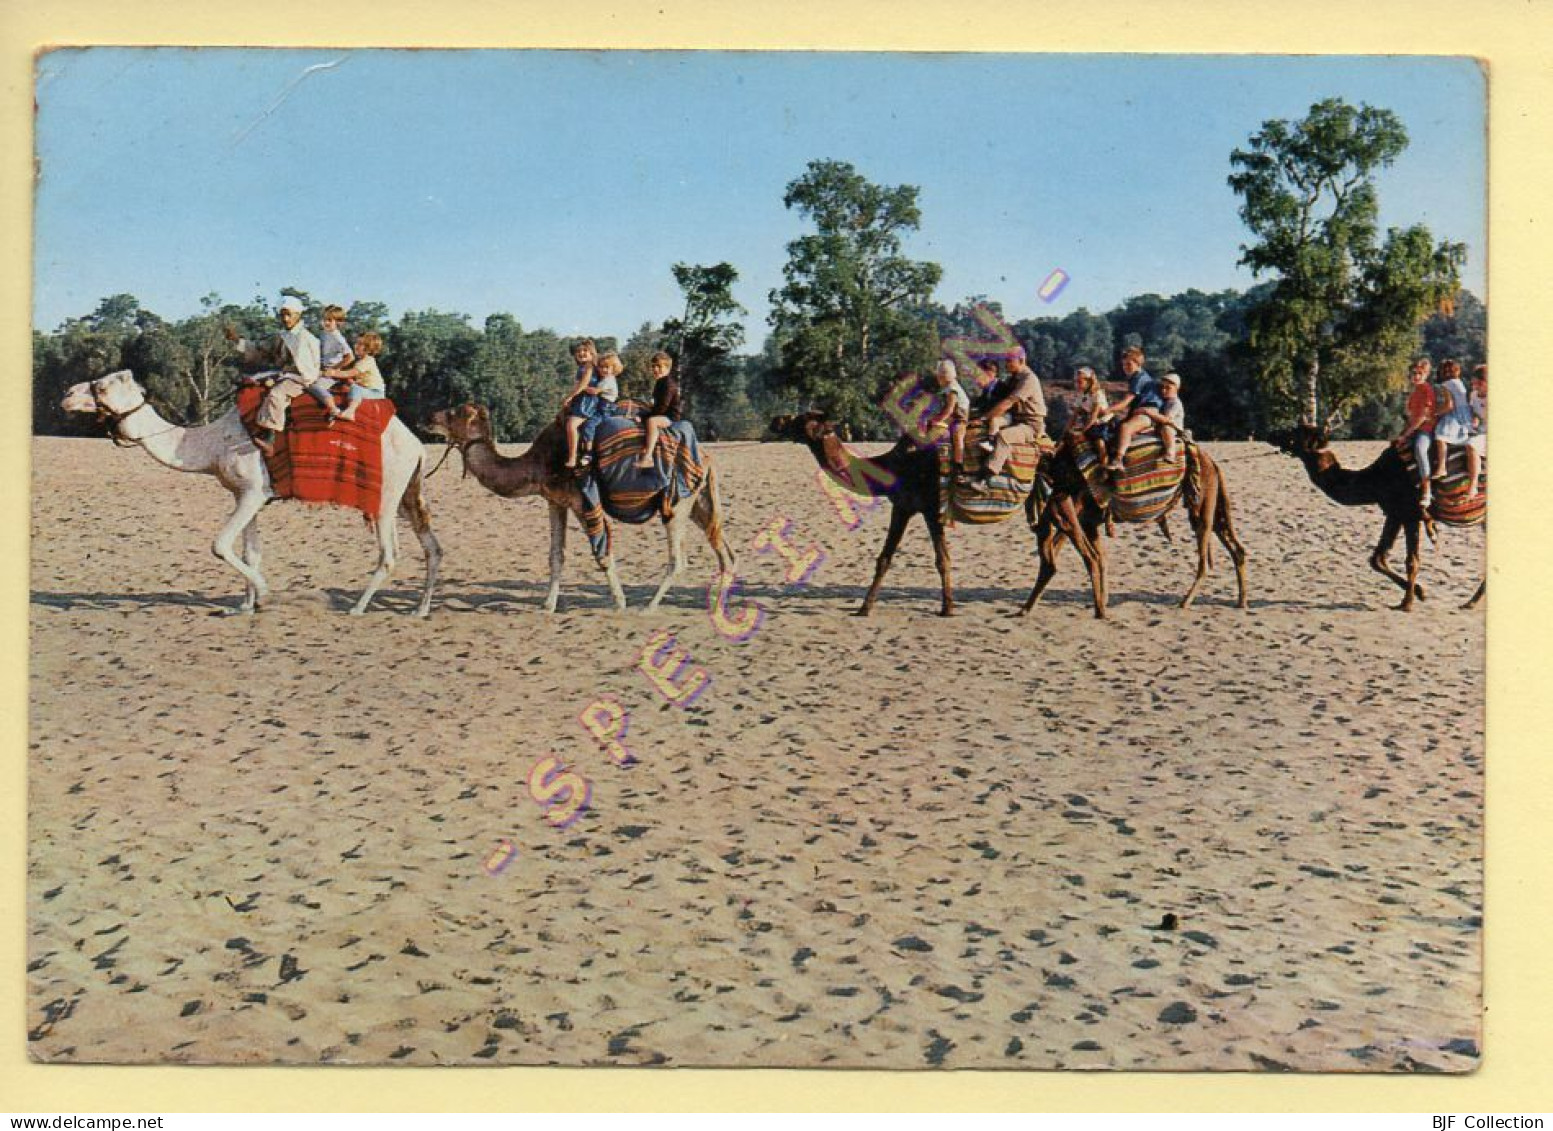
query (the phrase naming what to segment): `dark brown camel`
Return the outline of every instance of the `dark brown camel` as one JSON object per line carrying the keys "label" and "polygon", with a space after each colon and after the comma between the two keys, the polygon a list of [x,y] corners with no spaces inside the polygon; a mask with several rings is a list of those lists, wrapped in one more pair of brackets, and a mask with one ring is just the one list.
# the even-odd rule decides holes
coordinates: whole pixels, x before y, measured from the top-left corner
{"label": "dark brown camel", "polygon": [[888,533],[877,561],[874,579],[856,615],[869,615],[908,523],[920,514],[929,529],[942,588],[941,616],[951,616],[954,611],[953,587],[949,547],[940,513],[938,452],[933,449],[919,449],[902,443],[875,457],[861,457],[845,448],[832,423],[820,412],[812,411],[797,415],[775,417],[769,431],[778,436],[806,444],[819,464],[844,491],[864,497],[889,499],[891,507]]}
{"label": "dark brown camel", "polygon": [[[1290,431],[1276,434],[1270,440],[1279,450],[1299,458],[1314,486],[1334,501],[1345,506],[1378,506],[1386,519],[1383,530],[1369,560],[1370,566],[1403,589],[1404,596],[1397,609],[1411,611],[1415,599],[1426,599],[1422,584],[1417,581],[1420,564],[1420,528],[1426,522],[1414,476],[1404,464],[1398,451],[1389,445],[1380,456],[1364,469],[1344,469],[1329,446],[1330,442],[1324,431],[1310,424],[1302,424]],[[1400,532],[1406,535],[1406,577],[1391,569],[1387,560]],[[1473,609],[1485,594],[1486,578],[1463,608]],[[1429,520],[1456,525],[1436,515]]]}
{"label": "dark brown camel", "polygon": [[[1051,490],[1044,505],[1034,491],[1027,503],[1027,515],[1037,536],[1040,565],[1037,581],[1019,613],[1028,615],[1056,573],[1056,559],[1065,538],[1077,548],[1090,574],[1096,617],[1104,618],[1108,601],[1105,554],[1101,531],[1109,526],[1108,514],[1095,502],[1074,459],[1070,440],[1042,461],[1039,473]],[[1245,567],[1246,554],[1234,531],[1227,489],[1221,472],[1209,455],[1194,444],[1188,448],[1189,476],[1177,498],[1185,506],[1198,546],[1197,574],[1179,606],[1189,607],[1213,562],[1210,538],[1216,535],[1230,554],[1236,572],[1239,608],[1248,607]],[[1168,535],[1163,515],[1157,520]]]}

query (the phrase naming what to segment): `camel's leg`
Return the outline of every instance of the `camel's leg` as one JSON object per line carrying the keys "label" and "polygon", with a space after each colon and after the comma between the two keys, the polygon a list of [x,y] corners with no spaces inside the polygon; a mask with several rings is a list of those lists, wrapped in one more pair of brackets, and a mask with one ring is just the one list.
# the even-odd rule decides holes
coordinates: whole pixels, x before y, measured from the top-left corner
{"label": "camel's leg", "polygon": [[1162,514],[1156,521],[1156,525],[1168,543],[1173,543],[1173,535],[1168,520],[1169,516],[1168,513]]}
{"label": "camel's leg", "polygon": [[1197,507],[1188,510],[1189,521],[1197,543],[1197,570],[1192,583],[1180,603],[1181,608],[1189,608],[1211,566],[1211,540],[1213,536],[1212,524],[1216,521],[1217,503],[1217,493],[1213,484],[1205,484],[1202,498]]}
{"label": "camel's leg", "polygon": [[880,588],[912,513],[900,506],[892,506],[889,525],[884,545],[877,560],[875,576],[862,605],[855,613],[859,616],[869,615],[875,603]]}
{"label": "camel's leg", "polygon": [[1406,567],[1407,573],[1404,599],[1397,607],[1402,611],[1412,611],[1421,557],[1420,550],[1420,524],[1416,522],[1405,523],[1404,530],[1406,545]]}
{"label": "camel's leg", "polygon": [[613,557],[611,555],[604,560],[603,567],[615,609],[619,612],[624,612],[627,608],[627,602]]}
{"label": "camel's leg", "polygon": [[1244,609],[1249,607],[1246,574],[1247,555],[1234,530],[1229,497],[1221,479],[1218,483],[1217,504],[1213,525],[1215,533],[1230,555],[1236,572],[1238,592],[1237,607]]}
{"label": "camel's leg", "polygon": [[1055,561],[1060,538],[1065,536],[1072,542],[1082,558],[1089,573],[1097,618],[1104,618],[1106,605],[1104,566],[1099,533],[1104,517],[1096,514],[1089,523],[1082,522],[1075,502],[1070,496],[1053,497],[1048,505],[1047,512],[1057,532],[1042,541],[1042,568],[1036,584],[1022,611],[1027,612],[1038,599],[1055,572]]}
{"label": "camel's leg", "polygon": [[350,611],[350,615],[359,616],[364,614],[376,593],[391,575],[396,564],[398,551],[397,530],[397,512],[391,513],[373,521],[372,525],[378,541],[379,557],[377,565],[368,580],[367,585],[357,602]]}
{"label": "camel's leg", "polygon": [[[1387,559],[1402,528],[1402,520],[1388,516],[1384,528],[1370,559],[1370,566],[1406,591],[1409,587],[1408,580],[1389,566]],[[1419,599],[1424,599],[1423,587],[1415,581],[1412,588],[1413,594]]]}
{"label": "camel's leg", "polygon": [[935,551],[935,563],[941,578],[941,603],[940,616],[954,616],[953,581],[949,547],[946,532],[937,513],[930,510],[923,513]]}
{"label": "camel's leg", "polygon": [[1055,574],[1057,558],[1066,537],[1059,525],[1051,519],[1049,510],[1042,515],[1041,525],[1037,528],[1038,550],[1040,565],[1037,579],[1030,595],[1020,610],[1019,615],[1027,615],[1039,600]]}
{"label": "camel's leg", "polygon": [[1075,515],[1081,541],[1075,538],[1075,545],[1083,555],[1087,543],[1089,558],[1085,561],[1089,567],[1095,594],[1096,618],[1104,619],[1109,600],[1105,542],[1101,532],[1109,520],[1109,513],[1104,517],[1095,514],[1086,521],[1083,516]]}
{"label": "camel's leg", "polygon": [[544,605],[544,610],[547,614],[556,612],[560,592],[565,556],[566,526],[567,513],[566,509],[551,503],[549,507],[550,531],[549,570],[549,585]]}
{"label": "camel's leg", "polygon": [[735,555],[722,530],[722,510],[716,476],[716,470],[713,466],[708,468],[707,476],[694,500],[690,514],[691,519],[704,533],[718,560],[720,575],[732,575],[736,564]]}
{"label": "camel's leg", "polygon": [[250,566],[236,551],[236,542],[240,535],[246,537],[246,532],[267,500],[263,488],[255,487],[239,494],[233,511],[214,539],[212,545],[213,554],[238,572],[244,579],[248,592],[252,593],[253,605],[249,607],[246,595],[242,611],[255,606],[267,596],[268,587],[257,566]]}
{"label": "camel's leg", "polygon": [[680,572],[685,568],[684,538],[685,522],[685,513],[683,509],[677,509],[666,525],[665,529],[668,552],[668,567],[655,594],[646,607],[645,612],[651,612],[655,610]]}
{"label": "camel's leg", "polygon": [[[262,552],[256,516],[243,530],[243,559],[250,569],[257,573],[261,572]],[[257,589],[252,583],[245,580],[245,596],[239,611],[243,613],[251,613],[259,607],[259,594]]]}
{"label": "camel's leg", "polygon": [[423,468],[417,468],[400,502],[400,511],[410,524],[423,550],[425,558],[425,580],[423,592],[415,615],[423,618],[429,615],[435,589],[440,573],[441,547],[432,530],[429,509],[424,500],[423,488],[424,484]]}
{"label": "camel's leg", "polygon": [[1480,584],[1476,592],[1473,596],[1462,608],[1469,610],[1475,609],[1485,595],[1486,589],[1486,577]]}

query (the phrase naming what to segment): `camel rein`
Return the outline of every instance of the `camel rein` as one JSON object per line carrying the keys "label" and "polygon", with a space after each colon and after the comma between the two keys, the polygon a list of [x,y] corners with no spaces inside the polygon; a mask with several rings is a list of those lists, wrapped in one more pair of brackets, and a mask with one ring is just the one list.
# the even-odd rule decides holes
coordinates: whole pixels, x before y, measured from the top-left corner
{"label": "camel rein", "polygon": [[179,426],[173,425],[164,430],[128,441],[119,434],[119,428],[123,421],[149,405],[149,400],[143,396],[141,402],[126,412],[120,413],[115,412],[103,404],[94,388],[92,392],[93,400],[98,418],[106,424],[108,438],[118,447],[123,448],[143,446],[144,442],[157,436],[171,433],[179,430]]}
{"label": "camel rein", "polygon": [[[450,441],[447,444],[443,455],[432,470],[426,477],[428,480],[437,473],[450,456],[457,446]],[[465,473],[465,477],[467,477],[467,462],[466,460]]]}

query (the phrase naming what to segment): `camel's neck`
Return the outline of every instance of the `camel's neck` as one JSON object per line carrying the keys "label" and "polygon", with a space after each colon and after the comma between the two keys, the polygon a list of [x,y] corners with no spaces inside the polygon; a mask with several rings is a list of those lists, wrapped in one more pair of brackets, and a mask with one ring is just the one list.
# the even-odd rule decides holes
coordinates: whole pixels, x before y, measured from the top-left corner
{"label": "camel's neck", "polygon": [[817,439],[807,439],[806,444],[822,469],[846,491],[863,497],[876,498],[893,496],[898,479],[903,473],[900,459],[894,449],[876,457],[862,457],[851,451],[833,434]]}
{"label": "camel's neck", "polygon": [[467,470],[486,488],[502,496],[517,497],[545,493],[547,476],[545,455],[542,451],[536,456],[537,444],[521,457],[503,457],[490,441],[480,440],[465,446],[462,451]]}
{"label": "camel's neck", "polygon": [[1342,505],[1368,505],[1377,502],[1378,496],[1373,483],[1373,467],[1358,471],[1343,468],[1334,453],[1328,447],[1313,451],[1300,451],[1299,457],[1312,483],[1327,496]]}
{"label": "camel's neck", "polygon": [[152,406],[148,405],[121,419],[117,427],[117,434],[122,441],[137,443],[162,465],[180,471],[198,473],[215,473],[221,456],[228,448],[241,442],[241,426],[235,409],[215,423],[192,429],[175,425],[162,418]]}

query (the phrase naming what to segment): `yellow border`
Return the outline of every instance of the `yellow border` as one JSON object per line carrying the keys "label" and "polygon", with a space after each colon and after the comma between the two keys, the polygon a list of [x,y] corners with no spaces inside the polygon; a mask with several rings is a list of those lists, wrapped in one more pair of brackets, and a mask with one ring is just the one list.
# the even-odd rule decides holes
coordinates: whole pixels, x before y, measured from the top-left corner
{"label": "yellow border", "polygon": [[[1545,524],[1521,483],[1553,412],[1519,411],[1553,389],[1531,346],[1548,335],[1546,280],[1553,187],[1553,68],[1542,53],[1553,40],[1553,6],[1529,0],[1276,0],[1051,0],[1023,5],[965,0],[789,0],[780,7],[727,8],[713,0],[616,3],[454,0],[441,3],[270,0],[262,4],[54,0],[1,5],[0,207],[7,221],[0,290],[3,302],[0,470],[0,525],[14,536],[0,544],[4,782],[0,845],[0,1104],[20,1112],[336,1110],[689,1109],[1272,1110],[1546,1111],[1553,1107],[1543,1047],[1553,983],[1547,954],[1550,865],[1540,816],[1553,792],[1552,720],[1545,681],[1549,603],[1538,571],[1550,548]],[[1486,1059],[1468,1078],[1024,1074],[483,1069],[154,1069],[33,1065],[25,1060],[24,962],[26,553],[28,463],[32,52],[41,45],[83,43],[891,49],[1066,51],[1472,54],[1491,66],[1492,350],[1495,368],[1495,514],[1491,543],[1487,981]]]}

